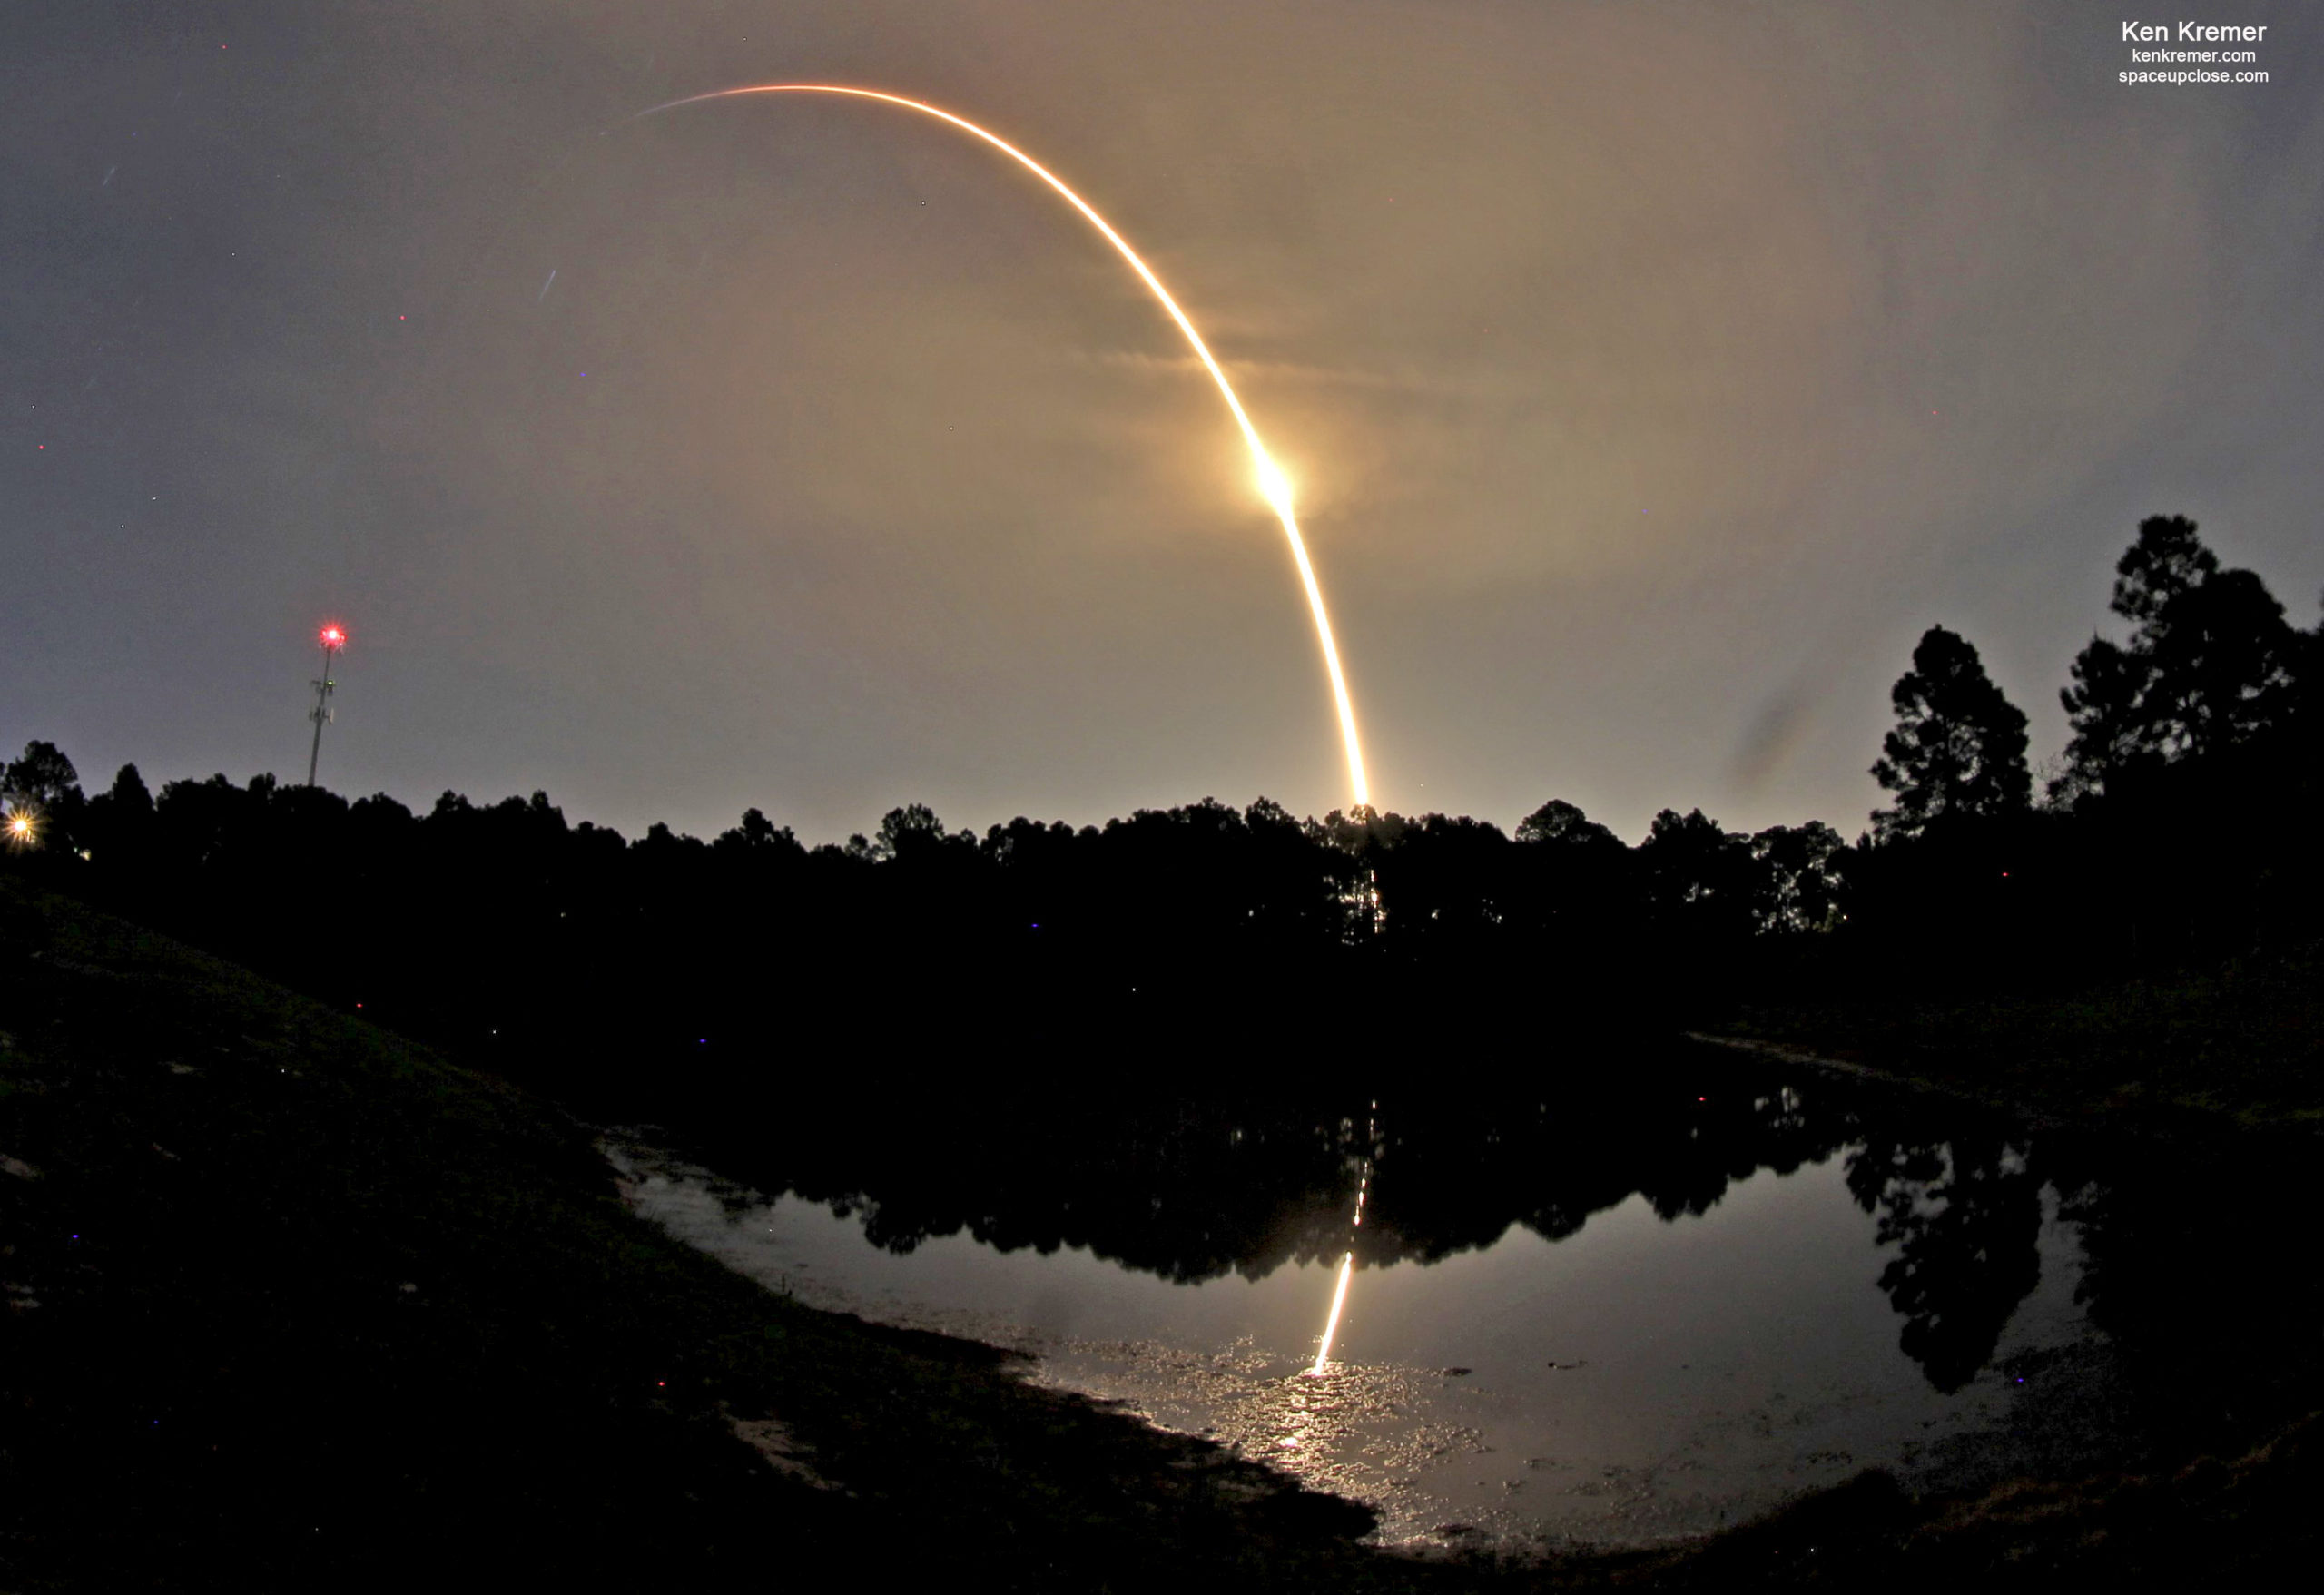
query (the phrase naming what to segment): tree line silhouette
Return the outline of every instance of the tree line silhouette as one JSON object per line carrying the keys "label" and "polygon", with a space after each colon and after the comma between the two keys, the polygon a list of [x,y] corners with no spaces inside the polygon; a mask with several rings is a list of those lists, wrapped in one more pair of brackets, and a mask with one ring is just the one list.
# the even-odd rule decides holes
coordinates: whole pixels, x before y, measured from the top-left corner
{"label": "tree line silhouette", "polygon": [[2118,564],[2112,606],[2130,635],[2087,645],[2063,694],[2073,738],[2039,787],[2028,765],[2026,725],[1963,636],[1932,626],[1891,693],[1897,718],[1872,773],[1892,798],[1853,845],[1823,822],[1736,833],[1698,811],[1664,810],[1633,847],[1563,800],[1546,802],[1509,832],[1473,818],[1354,811],[1303,822],[1264,797],[1241,811],[1211,800],[1078,828],[1020,818],[975,835],[909,804],[842,845],[808,846],[755,809],[707,842],[655,824],[639,839],[566,817],[542,793],[481,805],[448,792],[428,811],[259,778],[170,781],[155,796],[133,764],[88,798],[64,753],[34,741],[4,774],[19,867],[372,1017],[565,1091],[730,1092],[751,1071],[846,1068],[859,1057],[1068,1061],[1103,1049],[1116,1055],[1336,1058],[1503,1043],[1513,1029],[1626,1033],[1710,1009],[1741,989],[2075,980],[2225,955],[2317,932],[2319,635],[2295,627],[2254,573],[2223,567],[2184,517],[2148,518]]}

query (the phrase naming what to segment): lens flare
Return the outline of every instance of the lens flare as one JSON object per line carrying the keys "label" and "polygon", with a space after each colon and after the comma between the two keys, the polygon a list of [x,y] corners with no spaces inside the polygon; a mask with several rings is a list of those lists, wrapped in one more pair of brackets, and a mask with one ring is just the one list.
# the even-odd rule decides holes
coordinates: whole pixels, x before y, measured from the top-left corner
{"label": "lens flare", "polygon": [[628,121],[693,104],[746,96],[783,94],[826,94],[873,101],[922,113],[980,140],[1017,162],[1072,206],[1116,250],[1166,310],[1216,384],[1251,454],[1260,492],[1281,522],[1310,609],[1332,692],[1355,805],[1369,805],[1368,785],[1354,709],[1323,595],[1295,514],[1290,482],[1268,453],[1236,391],[1188,316],[1132,246],[1073,189],[1020,149],[970,121],[926,103],[882,91],[824,84],[768,84],[724,89],[677,99],[639,113]]}

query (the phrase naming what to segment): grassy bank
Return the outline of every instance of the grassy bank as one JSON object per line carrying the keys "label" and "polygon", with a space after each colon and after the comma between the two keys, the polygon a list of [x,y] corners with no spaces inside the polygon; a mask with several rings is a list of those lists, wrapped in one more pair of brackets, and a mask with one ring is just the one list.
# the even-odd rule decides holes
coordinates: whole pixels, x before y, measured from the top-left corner
{"label": "grassy bank", "polygon": [[2100,985],[2067,992],[1974,996],[1835,995],[1830,1000],[1781,999],[1745,1002],[1708,1028],[1711,1034],[1759,1043],[1777,1055],[1834,1059],[2054,1117],[2164,1133],[2258,1127],[2324,1129],[2324,944],[2313,942],[2211,970]]}

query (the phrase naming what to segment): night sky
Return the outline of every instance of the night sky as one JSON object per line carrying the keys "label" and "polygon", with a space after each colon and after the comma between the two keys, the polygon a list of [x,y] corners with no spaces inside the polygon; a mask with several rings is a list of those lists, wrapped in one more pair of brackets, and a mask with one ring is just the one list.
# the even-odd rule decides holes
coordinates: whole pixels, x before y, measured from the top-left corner
{"label": "night sky", "polygon": [[[130,759],[148,775],[304,773],[316,625],[350,627],[324,783],[411,802],[547,790],[573,818],[714,833],[754,804],[811,842],[838,839],[911,800],[977,828],[1020,813],[1079,822],[1213,795],[1319,814],[1347,798],[1329,699],[1293,569],[1227,415],[1166,319],[1085,223],[993,153],[904,113],[831,99],[732,102],[615,127],[665,99],[756,80],[842,81],[933,99],[1024,144],[1110,216],[1188,307],[1293,478],[1350,672],[1380,807],[1515,821],[1561,796],[1636,840],[1657,808],[1699,806],[1733,829],[1821,817],[1853,837],[1880,794],[1867,775],[1914,639],[1940,621],[1972,639],[2050,757],[2065,739],[2055,691],[2104,611],[2112,565],[2144,514],[2183,513],[2311,625],[2324,574],[2324,11],[2300,5],[1534,3],[342,0],[227,4],[14,0],[0,14],[0,743],[56,740],[96,788]],[[2267,86],[2124,87],[2124,18],[2267,24]]]}

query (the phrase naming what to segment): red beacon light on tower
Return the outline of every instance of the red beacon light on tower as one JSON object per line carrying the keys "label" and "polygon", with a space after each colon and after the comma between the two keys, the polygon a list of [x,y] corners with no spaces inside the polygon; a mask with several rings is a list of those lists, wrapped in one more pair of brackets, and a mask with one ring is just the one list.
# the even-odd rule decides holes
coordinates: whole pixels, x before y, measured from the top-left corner
{"label": "red beacon light on tower", "polygon": [[318,640],[325,657],[321,676],[311,684],[317,690],[316,704],[308,715],[314,726],[307,785],[315,786],[322,728],[333,718],[329,702],[336,685],[331,677],[331,666],[337,653],[342,650],[347,640],[344,628],[336,623],[327,623],[319,630]]}

